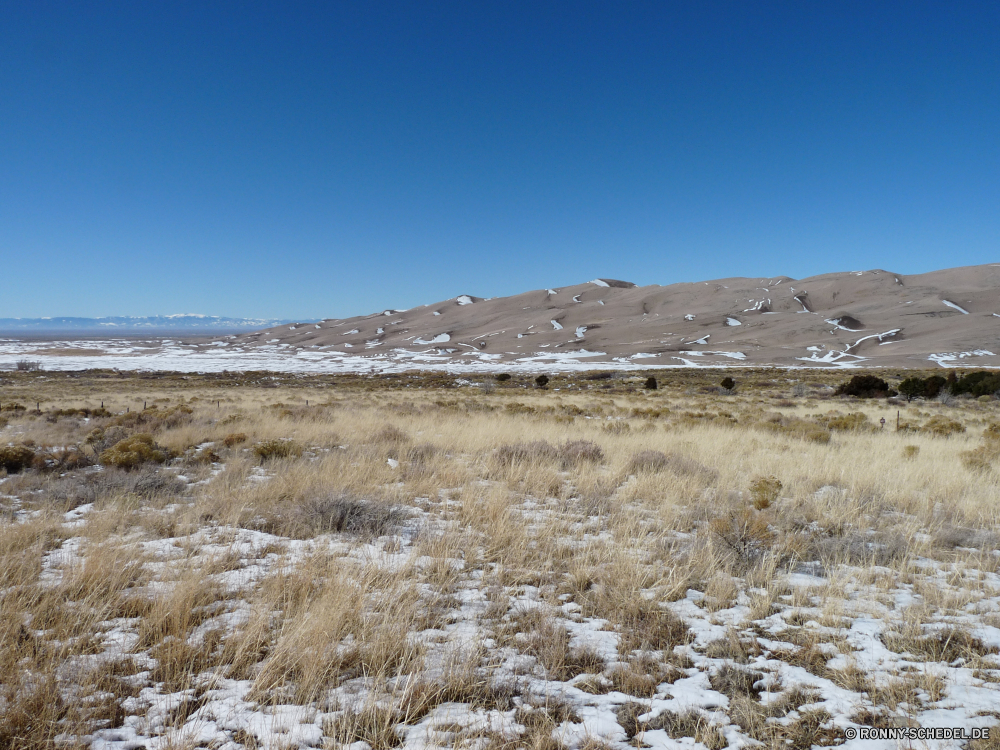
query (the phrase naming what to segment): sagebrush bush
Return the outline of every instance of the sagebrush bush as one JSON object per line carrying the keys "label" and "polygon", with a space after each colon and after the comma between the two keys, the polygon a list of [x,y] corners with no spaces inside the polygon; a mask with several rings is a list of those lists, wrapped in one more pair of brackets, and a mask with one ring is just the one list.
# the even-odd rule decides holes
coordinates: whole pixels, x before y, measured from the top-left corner
{"label": "sagebrush bush", "polygon": [[115,445],[100,453],[99,460],[101,464],[128,470],[150,463],[164,463],[171,457],[169,450],[158,445],[153,441],[153,436],[147,433],[139,433],[118,441]]}
{"label": "sagebrush bush", "polygon": [[647,378],[644,385],[645,388],[651,390],[657,390],[658,386],[656,378],[651,376],[652,377]]}
{"label": "sagebrush bush", "polygon": [[876,429],[866,414],[859,412],[852,412],[845,415],[834,416],[827,421],[827,426],[830,430],[839,431],[872,431]]}
{"label": "sagebrush bush", "polygon": [[720,381],[720,386],[728,391],[732,391],[735,387],[735,380],[731,377],[727,376]]}
{"label": "sagebrush bush", "polygon": [[245,433],[230,433],[223,438],[223,444],[227,447],[231,448],[239,444],[241,444],[247,441],[248,437]]}
{"label": "sagebrush bush", "polygon": [[545,388],[549,382],[549,378],[543,374],[535,378],[535,382],[537,387],[541,388]]}
{"label": "sagebrush bush", "polygon": [[762,510],[767,508],[776,501],[783,486],[783,484],[774,476],[756,477],[752,479],[749,486],[752,503],[755,509]]}
{"label": "sagebrush bush", "polygon": [[282,439],[273,439],[256,443],[253,447],[254,454],[263,461],[277,459],[302,456],[302,447],[293,441]]}
{"label": "sagebrush bush", "polygon": [[950,435],[963,433],[967,430],[963,424],[957,421],[941,415],[936,415],[921,427],[921,431],[942,437],[946,437]]}
{"label": "sagebrush bush", "polygon": [[22,445],[10,446],[0,447],[0,468],[5,469],[9,473],[16,473],[30,467],[35,457],[35,452],[29,447]]}
{"label": "sagebrush bush", "polygon": [[499,382],[505,382],[511,380],[511,375],[508,373],[499,373],[495,375],[495,380]]}

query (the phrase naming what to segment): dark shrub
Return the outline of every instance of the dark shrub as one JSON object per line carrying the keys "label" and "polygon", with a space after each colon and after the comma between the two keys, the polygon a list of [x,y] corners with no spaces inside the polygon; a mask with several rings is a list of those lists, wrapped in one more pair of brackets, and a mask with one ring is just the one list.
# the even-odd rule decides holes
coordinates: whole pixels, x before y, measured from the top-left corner
{"label": "dark shrub", "polygon": [[840,385],[835,391],[834,395],[841,395],[854,396],[860,398],[883,398],[897,394],[885,380],[873,375],[856,375],[848,382]]}
{"label": "dark shrub", "polygon": [[614,378],[614,373],[610,371],[602,371],[586,375],[583,379],[592,381],[603,380],[608,380]]}
{"label": "dark shrub", "polygon": [[10,446],[0,447],[0,468],[5,469],[9,473],[15,473],[31,466],[35,454],[33,450],[26,446],[21,445],[19,446]]}
{"label": "dark shrub", "polygon": [[644,388],[651,390],[657,390],[658,386],[656,378],[651,376],[645,381]]}
{"label": "dark shrub", "polygon": [[549,378],[543,374],[535,378],[535,382],[537,387],[541,388],[545,388],[549,382]]}
{"label": "dark shrub", "polygon": [[508,373],[500,373],[495,376],[495,380],[499,382],[505,382],[511,380],[511,375]]}
{"label": "dark shrub", "polygon": [[954,395],[958,395],[967,393],[975,397],[994,394],[1000,390],[1000,373],[984,371],[979,371],[956,378],[949,391]]}
{"label": "dark shrub", "polygon": [[727,390],[733,390],[735,386],[735,382],[732,377],[726,376],[720,383],[721,387]]}
{"label": "dark shrub", "polygon": [[110,448],[101,452],[99,459],[102,464],[129,470],[147,463],[163,463],[171,457],[168,450],[154,443],[152,435],[145,433],[139,433],[118,442]]}
{"label": "dark shrub", "polygon": [[248,436],[244,433],[229,433],[223,440],[223,444],[227,447],[233,447],[246,441]]}
{"label": "dark shrub", "polygon": [[902,381],[899,387],[899,392],[903,395],[910,401],[916,397],[931,399],[936,397],[947,382],[946,379],[940,376],[932,376],[925,379],[914,377],[907,378]]}

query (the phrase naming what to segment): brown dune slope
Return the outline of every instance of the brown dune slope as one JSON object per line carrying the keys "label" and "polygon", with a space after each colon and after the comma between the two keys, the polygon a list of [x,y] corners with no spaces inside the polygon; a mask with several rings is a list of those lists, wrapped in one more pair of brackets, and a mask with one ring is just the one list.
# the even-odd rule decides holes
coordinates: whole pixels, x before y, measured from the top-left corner
{"label": "brown dune slope", "polygon": [[580,357],[593,363],[628,358],[644,365],[721,364],[837,365],[858,364],[924,367],[938,363],[987,366],[1000,364],[1000,263],[906,276],[881,270],[826,274],[798,280],[787,277],[719,279],[715,281],[638,287],[627,282],[600,279],[572,286],[532,291],[509,297],[486,299],[466,295],[405,311],[387,310],[365,316],[305,325],[285,326],[233,337],[242,346],[286,346],[376,357],[396,350],[430,353],[460,361],[540,361]]}

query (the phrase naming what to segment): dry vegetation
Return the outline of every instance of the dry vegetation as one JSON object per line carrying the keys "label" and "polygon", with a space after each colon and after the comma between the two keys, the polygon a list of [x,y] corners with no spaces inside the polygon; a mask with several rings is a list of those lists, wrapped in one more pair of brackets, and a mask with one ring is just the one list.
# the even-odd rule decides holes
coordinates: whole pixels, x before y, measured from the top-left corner
{"label": "dry vegetation", "polygon": [[840,744],[845,726],[991,726],[1000,694],[1000,523],[1000,403],[991,397],[903,403],[832,397],[842,372],[737,372],[735,389],[719,390],[720,372],[657,373],[658,390],[643,389],[648,373],[628,377],[598,373],[552,377],[545,390],[528,378],[462,380],[443,375],[297,377],[264,373],[217,376],[7,373],[0,378],[0,747],[211,748],[371,747],[588,748],[663,746],[672,737],[713,749],[749,743],[778,749]]}

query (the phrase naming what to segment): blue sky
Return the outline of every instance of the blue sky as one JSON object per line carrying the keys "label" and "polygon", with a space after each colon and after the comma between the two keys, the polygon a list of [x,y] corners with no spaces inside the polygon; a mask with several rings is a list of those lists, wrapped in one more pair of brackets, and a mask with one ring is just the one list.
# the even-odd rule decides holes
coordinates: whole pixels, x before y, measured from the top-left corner
{"label": "blue sky", "polygon": [[811,274],[882,267],[904,274],[1000,260],[1000,5],[994,2],[730,2],[459,2],[452,3],[0,2],[0,316],[155,314],[185,312],[243,316],[336,317],[429,302],[462,294],[495,296],[607,277],[659,284],[741,275]]}

